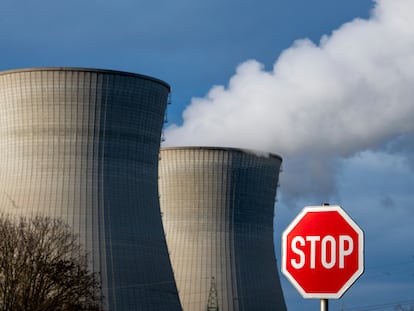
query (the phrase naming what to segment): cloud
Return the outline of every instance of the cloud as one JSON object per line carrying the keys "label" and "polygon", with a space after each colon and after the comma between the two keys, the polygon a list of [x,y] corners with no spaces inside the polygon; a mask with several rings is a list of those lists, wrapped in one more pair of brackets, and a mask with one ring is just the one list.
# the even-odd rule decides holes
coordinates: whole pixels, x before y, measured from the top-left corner
{"label": "cloud", "polygon": [[205,98],[194,98],[183,114],[183,125],[171,125],[166,130],[166,145],[210,145],[236,147],[278,153],[285,159],[285,172],[282,176],[282,193],[287,200],[302,197],[326,198],[335,192],[334,174],[337,167],[336,159],[350,157],[362,151],[381,147],[394,139],[414,132],[414,20],[411,15],[414,9],[414,2],[410,0],[378,0],[368,20],[356,19],[343,25],[328,36],[323,36],[318,45],[307,39],[298,40],[292,46],[281,53],[272,70],[268,71],[257,60],[248,60],[239,66],[227,86],[213,86]]}

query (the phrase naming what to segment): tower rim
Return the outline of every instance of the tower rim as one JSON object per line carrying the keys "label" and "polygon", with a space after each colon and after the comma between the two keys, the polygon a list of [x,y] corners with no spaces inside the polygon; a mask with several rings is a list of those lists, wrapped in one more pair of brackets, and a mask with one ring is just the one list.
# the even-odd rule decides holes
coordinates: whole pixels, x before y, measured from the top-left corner
{"label": "tower rim", "polygon": [[80,72],[89,72],[116,75],[127,76],[147,80],[158,83],[166,87],[171,92],[171,86],[166,82],[160,79],[147,75],[125,71],[111,69],[107,69],[82,67],[78,67],[33,67],[12,69],[0,71],[0,76],[5,75],[17,73],[27,72],[50,71],[60,71],[65,72],[69,71]]}
{"label": "tower rim", "polygon": [[160,148],[160,152],[164,150],[216,150],[220,150],[230,152],[236,152],[248,154],[252,154],[256,155],[260,157],[267,157],[276,158],[280,160],[280,161],[284,161],[281,155],[274,153],[258,150],[245,148],[233,147],[210,146],[169,146],[167,147],[162,147]]}

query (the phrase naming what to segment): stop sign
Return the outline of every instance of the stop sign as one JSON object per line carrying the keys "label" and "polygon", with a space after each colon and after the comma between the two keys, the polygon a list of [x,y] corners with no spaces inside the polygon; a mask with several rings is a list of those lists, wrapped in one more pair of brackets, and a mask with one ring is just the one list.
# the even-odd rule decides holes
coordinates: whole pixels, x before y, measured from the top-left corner
{"label": "stop sign", "polygon": [[304,208],[282,234],[282,271],[304,298],[319,298],[323,299],[334,298],[340,298],[351,285],[357,280],[364,270],[364,241],[363,232],[353,220],[338,206],[309,206]]}

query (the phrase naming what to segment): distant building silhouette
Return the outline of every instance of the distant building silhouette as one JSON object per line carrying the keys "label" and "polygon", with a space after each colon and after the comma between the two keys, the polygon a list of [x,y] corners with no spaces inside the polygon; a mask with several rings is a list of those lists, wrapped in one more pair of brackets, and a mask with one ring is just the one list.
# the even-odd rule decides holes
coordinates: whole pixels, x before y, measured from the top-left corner
{"label": "distant building silhouette", "polygon": [[273,223],[274,207],[279,171],[282,160],[278,155],[261,156],[248,151],[228,148],[202,147],[178,147],[176,148],[162,148],[160,153],[159,178],[159,185],[161,208],[168,247],[182,306],[184,311],[203,310],[245,310],[249,311],[286,310],[286,307],[277,270],[273,237]]}

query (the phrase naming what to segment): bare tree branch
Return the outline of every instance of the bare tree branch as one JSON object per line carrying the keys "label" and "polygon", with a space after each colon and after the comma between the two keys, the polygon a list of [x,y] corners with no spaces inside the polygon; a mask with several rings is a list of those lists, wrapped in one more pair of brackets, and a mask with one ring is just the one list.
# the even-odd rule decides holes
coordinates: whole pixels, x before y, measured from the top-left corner
{"label": "bare tree branch", "polygon": [[65,311],[86,310],[91,311],[102,310],[102,299],[97,275],[88,270],[88,259],[87,255],[78,242],[77,236],[72,233],[70,227],[62,221],[44,217],[37,217],[29,219],[22,218],[17,221],[3,216],[0,220],[0,310],[31,311]]}

